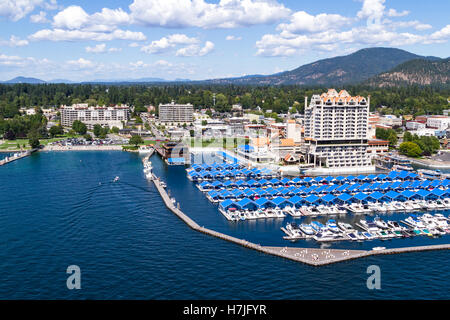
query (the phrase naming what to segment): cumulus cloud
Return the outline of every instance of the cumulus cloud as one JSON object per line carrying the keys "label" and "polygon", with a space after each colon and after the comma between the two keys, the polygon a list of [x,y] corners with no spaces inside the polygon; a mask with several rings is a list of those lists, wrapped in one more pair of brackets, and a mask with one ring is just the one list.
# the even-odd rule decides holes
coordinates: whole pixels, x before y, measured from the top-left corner
{"label": "cumulus cloud", "polygon": [[30,17],[30,21],[33,23],[47,23],[50,21],[46,18],[46,14],[48,14],[44,11],[40,11],[39,14],[31,15]]}
{"label": "cumulus cloud", "polygon": [[213,50],[214,46],[213,42],[207,41],[205,42],[204,47],[200,46],[200,40],[195,37],[190,37],[184,34],[173,34],[162,38],[158,40],[152,41],[149,45],[141,46],[141,51],[151,54],[159,54],[166,53],[178,47],[176,54],[178,56],[202,56],[207,54]]}
{"label": "cumulus cloud", "polygon": [[296,34],[306,32],[316,32],[339,28],[350,23],[350,19],[337,14],[325,14],[325,13],[314,16],[309,14],[304,11],[298,11],[293,14],[290,19],[290,23],[286,24],[282,24],[278,25],[277,30],[281,30],[287,34],[292,33]]}
{"label": "cumulus cloud", "polygon": [[276,22],[283,18],[287,18],[291,11],[282,4],[275,1],[258,0],[221,0],[216,4],[208,3],[203,0],[135,0],[129,7],[131,11],[131,17],[133,21],[142,25],[183,28],[188,27],[213,28],[232,28],[262,24],[268,24]]}
{"label": "cumulus cloud", "polygon": [[395,9],[389,9],[387,13],[388,16],[393,17],[400,17],[408,15],[410,12],[406,10],[405,10],[401,12],[399,12]]}
{"label": "cumulus cloud", "polygon": [[99,12],[89,15],[82,7],[78,6],[72,5],[57,13],[53,18],[52,25],[54,29],[46,29],[40,30],[29,36],[29,40],[72,41],[78,41],[89,40],[98,41],[123,40],[142,41],[146,39],[145,35],[141,32],[136,32],[128,30],[124,30],[117,28],[121,25],[129,24],[130,20],[129,15],[120,8],[116,9],[112,9],[104,8]]}
{"label": "cumulus cloud", "polygon": [[80,69],[93,68],[96,64],[93,62],[89,60],[87,60],[83,58],[79,58],[78,60],[71,60],[67,61],[67,64],[73,67]]}
{"label": "cumulus cloud", "polygon": [[178,49],[176,53],[177,56],[189,57],[194,56],[202,56],[206,55],[211,52],[214,48],[214,44],[210,41],[206,41],[206,42],[202,48],[201,46],[194,44],[196,45],[192,45],[182,48]]}
{"label": "cumulus cloud", "polygon": [[22,0],[18,1],[14,0],[2,0],[0,3],[0,16],[6,17],[6,18],[14,21],[18,21],[27,15],[31,12],[38,6],[43,4],[45,2],[42,0]]}
{"label": "cumulus cloud", "polygon": [[8,41],[0,41],[0,45],[8,46],[13,47],[20,47],[25,46],[29,44],[28,40],[24,39],[20,39],[20,38],[13,35],[12,35]]}
{"label": "cumulus cloud", "polygon": [[101,43],[103,44],[99,44],[92,47],[89,47],[89,46],[85,48],[86,52],[91,53],[105,53],[110,52],[108,53],[118,52],[122,51],[122,48],[114,48],[116,47],[107,48],[106,43]]}

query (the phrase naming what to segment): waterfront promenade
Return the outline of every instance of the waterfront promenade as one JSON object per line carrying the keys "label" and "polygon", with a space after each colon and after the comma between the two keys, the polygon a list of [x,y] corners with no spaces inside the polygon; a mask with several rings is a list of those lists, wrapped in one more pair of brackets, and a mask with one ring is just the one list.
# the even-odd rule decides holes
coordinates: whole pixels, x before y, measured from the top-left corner
{"label": "waterfront promenade", "polygon": [[153,174],[153,181],[164,202],[167,207],[171,211],[182,220],[191,228],[196,231],[228,241],[263,253],[272,255],[314,266],[321,266],[349,260],[376,255],[397,254],[401,253],[436,250],[446,250],[450,249],[450,244],[410,247],[386,249],[374,250],[356,250],[334,249],[299,248],[293,247],[278,247],[264,246],[231,236],[200,226],[193,220],[179,209],[172,201],[165,190],[161,185],[159,178]]}

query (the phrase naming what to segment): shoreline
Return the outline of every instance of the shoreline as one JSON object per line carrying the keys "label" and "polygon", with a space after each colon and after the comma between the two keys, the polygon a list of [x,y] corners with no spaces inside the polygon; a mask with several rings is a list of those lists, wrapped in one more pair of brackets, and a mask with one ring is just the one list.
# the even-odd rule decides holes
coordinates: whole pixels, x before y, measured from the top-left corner
{"label": "shoreline", "polygon": [[[411,158],[407,158],[411,161],[411,163],[429,168],[434,169],[450,169],[450,162],[445,162],[443,161],[444,164],[440,164],[438,161],[430,160],[419,160]],[[434,161],[432,162],[430,164],[430,161]],[[439,163],[434,163],[437,162]]]}
{"label": "shoreline", "polygon": [[67,147],[59,146],[46,146],[39,151],[123,151],[122,146],[122,145],[119,146],[115,145],[112,145],[108,146],[65,146]]}

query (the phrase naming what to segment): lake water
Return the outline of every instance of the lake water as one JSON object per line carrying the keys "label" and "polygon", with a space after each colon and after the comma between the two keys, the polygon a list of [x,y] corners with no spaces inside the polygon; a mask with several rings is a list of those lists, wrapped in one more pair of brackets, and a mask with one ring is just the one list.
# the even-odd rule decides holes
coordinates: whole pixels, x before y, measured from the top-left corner
{"label": "lake water", "polygon": [[[166,208],[155,188],[143,175],[141,159],[138,155],[118,151],[88,152],[42,152],[9,164],[0,168],[0,299],[340,299],[449,299],[450,256],[448,251],[438,251],[371,257],[317,268],[257,252],[193,231]],[[291,219],[229,223],[186,176],[184,167],[168,166],[155,154],[152,158],[155,174],[167,182],[169,191],[180,203],[182,210],[201,225],[264,245],[319,247],[316,243],[309,241],[293,243],[283,240],[280,228]],[[421,237],[388,241],[374,241],[362,243],[340,243],[332,246],[366,250],[379,245],[390,247],[443,243],[449,241],[448,236],[435,239]],[[78,265],[81,270],[81,290],[68,290],[66,286],[66,270],[69,265]],[[367,290],[367,268],[370,264],[381,267],[381,290]],[[389,219],[405,218],[405,214],[394,214]],[[112,182],[115,176],[120,176],[119,182]],[[348,221],[355,221],[356,217],[348,216]]]}

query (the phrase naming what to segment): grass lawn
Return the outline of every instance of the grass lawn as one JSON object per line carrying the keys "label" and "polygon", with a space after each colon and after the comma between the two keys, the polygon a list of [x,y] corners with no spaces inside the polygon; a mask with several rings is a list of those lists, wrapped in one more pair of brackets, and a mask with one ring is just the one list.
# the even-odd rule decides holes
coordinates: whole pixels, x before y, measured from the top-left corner
{"label": "grass lawn", "polygon": [[[28,143],[29,139],[18,139],[14,140],[5,140],[3,144],[0,144],[0,150],[6,150],[10,149],[14,150],[17,149],[17,144],[20,144],[21,148],[25,143],[25,149],[30,149],[30,147]],[[52,142],[58,141],[67,138],[66,134],[63,136],[59,136],[54,138],[44,139],[39,139],[41,145],[46,145]],[[78,137],[82,137],[80,136],[75,136]]]}

